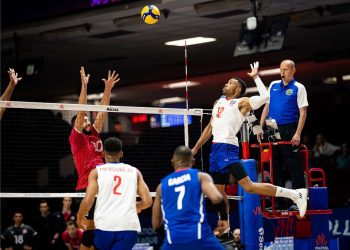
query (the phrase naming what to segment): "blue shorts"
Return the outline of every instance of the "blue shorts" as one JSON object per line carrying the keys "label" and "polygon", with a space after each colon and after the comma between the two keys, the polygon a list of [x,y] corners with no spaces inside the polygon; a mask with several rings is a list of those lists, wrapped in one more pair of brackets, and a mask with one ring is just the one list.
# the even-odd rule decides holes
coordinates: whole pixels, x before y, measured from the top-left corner
{"label": "blue shorts", "polygon": [[97,229],[95,229],[94,234],[94,245],[97,249],[102,250],[121,250],[119,249],[127,250],[131,250],[134,245],[135,245],[137,238],[137,232],[135,231],[119,231],[115,232],[111,231],[105,231]]}
{"label": "blue shorts", "polygon": [[240,162],[239,147],[231,144],[223,143],[213,143],[212,146],[210,156],[210,165],[209,172],[227,173],[228,171],[228,166],[235,163]]}
{"label": "blue shorts", "polygon": [[215,235],[212,235],[203,239],[202,239],[187,243],[181,244],[170,244],[169,245],[167,241],[165,241],[162,247],[162,250],[204,250],[224,250],[224,248],[220,243],[214,236]]}

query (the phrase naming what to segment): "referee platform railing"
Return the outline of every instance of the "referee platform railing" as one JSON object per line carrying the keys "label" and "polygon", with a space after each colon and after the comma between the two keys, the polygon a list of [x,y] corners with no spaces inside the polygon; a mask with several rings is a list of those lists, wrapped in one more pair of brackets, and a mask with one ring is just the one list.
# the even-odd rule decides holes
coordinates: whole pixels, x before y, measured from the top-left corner
{"label": "referee platform railing", "polygon": [[[262,179],[262,183],[266,181],[265,177],[269,177],[271,184],[274,184],[274,168],[272,159],[273,149],[274,146],[285,145],[292,145],[292,142],[286,141],[280,141],[278,142],[269,142],[257,144],[252,144],[251,147],[259,149],[260,157],[260,168]],[[326,181],[325,172],[320,168],[313,168],[309,169],[308,166],[309,157],[308,153],[308,149],[306,145],[300,144],[299,147],[302,158],[302,162],[303,166],[304,174],[306,181],[306,187],[312,187],[317,186],[322,187],[326,187]],[[277,210],[275,206],[275,197],[262,196],[262,212],[264,217],[269,219],[284,218],[288,218],[291,216],[299,216],[299,211],[281,210]],[[307,210],[305,215],[328,214],[332,214],[332,209],[326,209],[322,210]],[[269,173],[270,174],[266,174],[264,170],[266,165],[268,165]],[[267,206],[269,198],[271,201],[271,210]]]}

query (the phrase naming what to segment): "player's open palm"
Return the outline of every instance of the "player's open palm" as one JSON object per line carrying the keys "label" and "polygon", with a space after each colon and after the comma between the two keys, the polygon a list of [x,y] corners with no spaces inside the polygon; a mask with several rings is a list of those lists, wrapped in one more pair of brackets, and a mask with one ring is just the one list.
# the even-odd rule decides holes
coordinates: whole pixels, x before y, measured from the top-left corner
{"label": "player's open palm", "polygon": [[91,74],[86,75],[85,72],[85,71],[84,67],[81,67],[80,72],[81,80],[83,87],[85,87],[86,88],[89,81],[90,75]]}
{"label": "player's open palm", "polygon": [[23,77],[18,77],[18,72],[17,74],[13,68],[9,68],[8,73],[9,74],[10,82],[16,85],[22,78]]}
{"label": "player's open palm", "polygon": [[250,64],[251,70],[251,72],[246,73],[251,77],[257,76],[259,72],[258,73],[259,66],[259,62],[257,62],[259,61],[255,62],[252,64]]}
{"label": "player's open palm", "polygon": [[120,81],[119,74],[117,74],[115,70],[112,73],[111,70],[109,70],[108,73],[108,77],[107,79],[103,79],[101,80],[105,83],[105,87],[110,89],[111,90],[114,86],[116,83]]}

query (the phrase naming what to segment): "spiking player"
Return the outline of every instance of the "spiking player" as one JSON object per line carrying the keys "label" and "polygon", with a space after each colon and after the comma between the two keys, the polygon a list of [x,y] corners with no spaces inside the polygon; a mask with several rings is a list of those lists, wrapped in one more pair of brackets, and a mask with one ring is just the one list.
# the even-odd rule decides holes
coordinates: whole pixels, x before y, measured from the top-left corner
{"label": "spiking player", "polygon": [[[103,146],[99,136],[103,126],[106,116],[106,112],[98,112],[94,123],[92,126],[84,111],[80,111],[77,115],[72,118],[72,124],[73,128],[69,138],[72,153],[78,175],[78,179],[76,189],[77,191],[84,192],[88,184],[88,178],[90,171],[96,167],[96,165],[103,164],[102,154]],[[105,84],[103,96],[99,105],[109,105],[111,90],[120,79],[115,71],[109,71],[107,81],[106,79],[102,79]],[[90,222],[88,230],[84,232],[81,249],[84,250],[92,249],[93,239],[93,212],[94,206],[87,216],[87,218]],[[90,75],[85,75],[84,67],[81,67],[80,73],[82,86],[79,98],[79,104],[87,104],[87,86],[89,81]]]}
{"label": "spiking player", "polygon": [[301,189],[293,190],[280,187],[267,183],[254,183],[248,176],[240,161],[239,152],[239,145],[237,135],[246,117],[250,111],[255,110],[259,108],[268,101],[269,96],[266,88],[258,75],[259,64],[256,61],[251,67],[251,72],[247,74],[253,78],[257,86],[260,96],[242,97],[246,89],[246,85],[243,80],[235,77],[230,79],[225,85],[223,89],[223,96],[218,100],[214,104],[211,120],[204,130],[192,151],[194,155],[209,139],[213,134],[213,142],[210,157],[210,173],[218,190],[226,197],[225,192],[225,185],[228,184],[228,174],[233,175],[246,192],[262,195],[271,196],[284,197],[292,200],[298,205],[300,216],[303,217],[306,211],[307,201],[307,189]]}

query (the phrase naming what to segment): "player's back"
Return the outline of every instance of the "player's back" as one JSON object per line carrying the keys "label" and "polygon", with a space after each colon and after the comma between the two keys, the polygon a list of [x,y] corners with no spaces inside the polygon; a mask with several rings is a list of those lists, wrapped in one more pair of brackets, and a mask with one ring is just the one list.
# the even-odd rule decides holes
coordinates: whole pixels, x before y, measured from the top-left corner
{"label": "player's back", "polygon": [[166,237],[169,244],[176,243],[186,243],[200,239],[201,239],[212,233],[211,229],[206,219],[204,195],[202,192],[198,176],[198,170],[190,169],[180,170],[182,171],[173,172],[162,180],[162,205],[164,221],[164,226],[166,231],[167,237]]}
{"label": "player's back", "polygon": [[105,231],[140,231],[141,229],[136,208],[137,183],[138,179],[137,174],[137,169],[127,164],[121,163],[108,163],[96,167],[98,175],[98,185],[99,189],[97,197],[94,219],[96,228]]}

